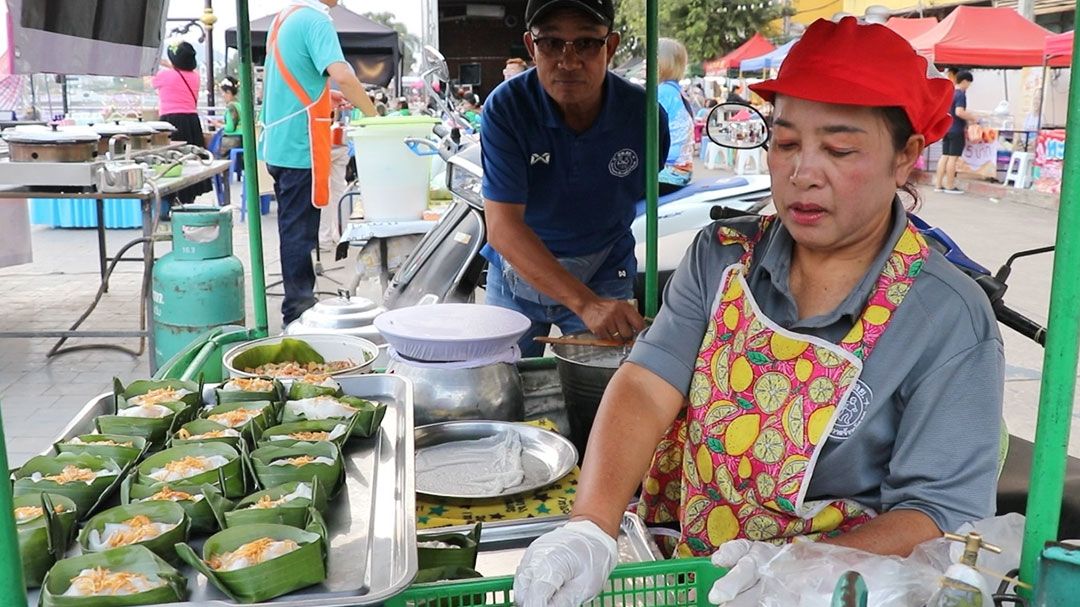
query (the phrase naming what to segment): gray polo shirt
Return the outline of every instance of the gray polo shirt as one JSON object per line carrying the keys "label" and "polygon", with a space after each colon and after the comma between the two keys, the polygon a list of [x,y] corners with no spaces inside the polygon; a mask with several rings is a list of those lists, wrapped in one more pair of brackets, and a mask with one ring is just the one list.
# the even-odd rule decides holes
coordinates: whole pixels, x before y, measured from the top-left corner
{"label": "gray polo shirt", "polygon": [[[880,512],[901,508],[925,512],[944,531],[954,530],[965,522],[992,516],[995,509],[1004,373],[1003,343],[992,310],[982,290],[934,250],[870,357],[823,450],[808,490],[807,500],[849,498]],[[638,340],[628,360],[657,374],[685,395],[688,391],[694,365],[724,268],[739,261],[743,251],[741,245],[720,245],[716,237],[719,221],[701,231],[665,289],[664,304],[652,326]],[[848,297],[831,313],[800,320],[788,283],[793,239],[780,222],[776,220],[756,248],[747,281],[764,314],[783,327],[838,343],[861,314],[887,258],[907,223],[902,205],[896,200],[892,230],[886,246]],[[728,220],[726,224],[750,235],[758,233],[757,218]]]}

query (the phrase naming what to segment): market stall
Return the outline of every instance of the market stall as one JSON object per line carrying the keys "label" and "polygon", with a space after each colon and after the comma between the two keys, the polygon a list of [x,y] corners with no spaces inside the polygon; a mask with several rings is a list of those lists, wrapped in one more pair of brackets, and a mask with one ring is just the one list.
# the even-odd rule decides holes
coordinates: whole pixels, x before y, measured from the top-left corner
{"label": "market stall", "polygon": [[933,17],[906,18],[893,16],[888,19],[884,25],[896,32],[906,39],[910,41],[925,33],[937,25],[938,20]]}
{"label": "market stall", "polygon": [[728,70],[739,69],[740,62],[745,59],[762,55],[772,51],[777,47],[759,33],[755,33],[751,38],[734,50],[721,57],[704,62],[703,68],[707,76],[726,76]]}

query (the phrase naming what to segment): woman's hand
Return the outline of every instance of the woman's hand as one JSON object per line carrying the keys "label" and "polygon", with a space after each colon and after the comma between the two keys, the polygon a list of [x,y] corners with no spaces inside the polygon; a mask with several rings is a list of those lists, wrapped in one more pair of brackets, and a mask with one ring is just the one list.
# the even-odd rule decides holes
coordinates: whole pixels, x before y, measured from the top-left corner
{"label": "woman's hand", "polygon": [[726,575],[715,582],[707,598],[712,605],[757,605],[761,589],[757,587],[760,568],[778,554],[781,548],[772,544],[744,539],[738,539],[723,543],[710,559],[715,566],[728,569]]}
{"label": "woman's hand", "polygon": [[516,573],[514,584],[515,603],[520,607],[577,607],[598,595],[619,560],[616,540],[588,519],[576,519],[534,541],[526,551]]}

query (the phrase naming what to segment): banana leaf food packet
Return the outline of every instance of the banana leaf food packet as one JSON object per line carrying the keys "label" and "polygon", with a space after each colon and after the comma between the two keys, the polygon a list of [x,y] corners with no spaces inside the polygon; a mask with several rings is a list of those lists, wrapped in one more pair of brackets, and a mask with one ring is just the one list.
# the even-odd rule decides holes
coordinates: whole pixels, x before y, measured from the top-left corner
{"label": "banana leaf food packet", "polygon": [[227,528],[248,524],[283,524],[303,529],[309,524],[311,517],[309,509],[322,513],[327,509],[327,497],[319,482],[318,477],[313,477],[310,482],[294,481],[254,493],[237,502],[235,508],[220,514]]}
{"label": "banana leaf food packet", "polygon": [[302,421],[314,421],[331,419],[346,420],[356,417],[351,436],[366,438],[375,434],[386,412],[386,404],[346,395],[341,397],[323,396],[286,401],[282,419],[283,423]]}
{"label": "banana leaf food packet", "polygon": [[187,579],[171,566],[144,546],[132,545],[113,549],[99,553],[86,554],[59,561],[51,568],[44,580],[40,597],[40,607],[125,607],[180,602],[187,599]]}
{"label": "banana leaf food packet", "polygon": [[13,492],[15,496],[30,494],[47,493],[64,496],[72,500],[80,517],[87,517],[113,487],[119,484],[124,469],[112,459],[86,454],[61,453],[56,455],[35,456],[14,472]]}
{"label": "banana leaf food packet", "polygon": [[134,382],[125,388],[118,379],[114,379],[115,414],[99,416],[96,421],[98,431],[105,434],[145,437],[151,444],[152,448],[161,448],[174,429],[191,419],[201,404],[201,385],[178,380],[142,380]]}
{"label": "banana leaf food packet", "polygon": [[241,431],[206,419],[196,419],[181,426],[173,435],[170,441],[170,446],[176,446],[212,442],[218,442],[229,445],[235,449],[240,449],[239,443],[244,439]]}
{"label": "banana leaf food packet", "polygon": [[468,533],[425,533],[417,537],[417,548],[418,562],[420,570],[451,567],[462,567],[472,569],[476,567],[477,554],[482,528],[482,524],[478,522]]}
{"label": "banana leaf food packet", "polygon": [[[122,504],[147,503],[158,501],[173,502],[182,507],[190,521],[190,533],[195,534],[212,533],[220,529],[219,517],[215,512],[226,512],[232,509],[233,502],[225,498],[217,488],[211,484],[193,485],[162,483],[147,485],[134,484],[134,479],[129,476],[123,483],[120,491]],[[218,469],[220,477],[217,484],[225,484],[223,469]]]}
{"label": "banana leaf food packet", "polygon": [[84,453],[111,459],[123,466],[127,465],[141,457],[147,448],[147,440],[143,437],[106,434],[84,434],[55,443],[54,448],[57,453]]}
{"label": "banana leaf food packet", "polygon": [[328,361],[305,341],[293,338],[285,338],[276,343],[252,347],[238,354],[232,361],[233,367],[254,376],[295,379],[311,374],[332,374],[344,372],[364,364],[370,360],[371,356],[367,352],[360,354],[361,360],[348,359]]}
{"label": "banana leaf food packet", "polygon": [[282,446],[289,446],[298,442],[331,442],[341,448],[351,435],[353,427],[358,422],[358,417],[354,416],[348,420],[332,419],[310,421],[290,422],[271,427],[264,431],[259,441],[259,446],[273,445]]}
{"label": "banana leaf food packet", "polygon": [[221,404],[244,401],[268,401],[279,403],[285,399],[285,390],[281,381],[274,378],[260,377],[235,377],[229,379],[215,389],[216,403]]}
{"label": "banana leaf food packet", "polygon": [[328,374],[310,373],[295,379],[290,386],[288,393],[288,400],[296,400],[321,396],[340,396],[344,394],[339,383]]}
{"label": "banana leaf food packet", "polygon": [[317,478],[321,487],[325,488],[327,495],[333,497],[344,483],[344,466],[340,450],[332,442],[321,442],[315,443],[299,442],[289,446],[267,445],[252,451],[250,455],[250,464],[260,487],[266,489],[292,482],[310,482],[313,478]]}
{"label": "banana leaf food packet", "polygon": [[174,566],[180,564],[173,545],[187,540],[190,526],[190,521],[184,509],[177,503],[170,501],[147,501],[118,506],[95,515],[85,524],[77,539],[84,553],[94,553],[131,545],[143,545]]}
{"label": "banana leaf food packet", "polygon": [[272,401],[236,401],[217,405],[203,412],[202,418],[206,420],[237,431],[243,435],[258,438],[265,429],[278,423],[280,411]]}
{"label": "banana leaf food packet", "polygon": [[251,524],[228,528],[208,538],[204,544],[201,558],[186,544],[178,544],[176,548],[182,559],[208,578],[217,588],[238,602],[249,603],[265,601],[324,581],[327,577],[325,527],[317,514],[307,530],[276,524]]}
{"label": "banana leaf food packet", "polygon": [[201,443],[175,446],[149,456],[137,466],[135,483],[142,485],[175,484],[192,485],[210,484],[216,486],[226,498],[244,497],[247,485],[243,459],[240,452],[224,443]]}
{"label": "banana leaf food packet", "polygon": [[65,496],[42,493],[19,496],[13,502],[16,531],[23,573],[24,582],[27,588],[39,587],[47,571],[65,553],[70,542],[77,517],[75,503]]}

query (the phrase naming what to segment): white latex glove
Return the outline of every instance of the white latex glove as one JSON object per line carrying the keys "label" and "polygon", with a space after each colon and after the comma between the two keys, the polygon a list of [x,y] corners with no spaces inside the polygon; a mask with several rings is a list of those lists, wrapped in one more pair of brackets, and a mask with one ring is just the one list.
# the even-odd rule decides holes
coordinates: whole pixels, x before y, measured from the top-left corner
{"label": "white latex glove", "polygon": [[527,549],[517,570],[514,582],[515,604],[520,607],[577,607],[598,595],[618,561],[617,541],[590,521],[578,519],[538,538]]}
{"label": "white latex glove", "polygon": [[782,548],[772,544],[744,539],[738,539],[723,543],[710,559],[716,567],[730,568],[728,573],[714,583],[708,597],[710,603],[716,605],[726,605],[739,598],[739,604],[753,605],[758,603],[756,599],[752,599],[748,602],[742,600],[759,580],[759,569],[779,552]]}

